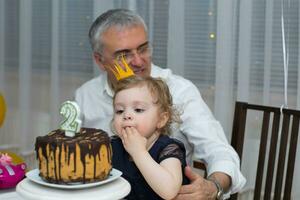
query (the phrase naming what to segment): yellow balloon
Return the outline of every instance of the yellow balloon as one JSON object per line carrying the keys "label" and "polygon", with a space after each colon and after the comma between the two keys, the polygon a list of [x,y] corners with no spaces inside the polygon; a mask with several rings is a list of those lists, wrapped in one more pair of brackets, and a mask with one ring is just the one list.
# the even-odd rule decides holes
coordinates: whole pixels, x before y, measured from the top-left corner
{"label": "yellow balloon", "polygon": [[1,127],[4,121],[6,112],[6,107],[5,100],[1,93],[0,94],[0,127]]}

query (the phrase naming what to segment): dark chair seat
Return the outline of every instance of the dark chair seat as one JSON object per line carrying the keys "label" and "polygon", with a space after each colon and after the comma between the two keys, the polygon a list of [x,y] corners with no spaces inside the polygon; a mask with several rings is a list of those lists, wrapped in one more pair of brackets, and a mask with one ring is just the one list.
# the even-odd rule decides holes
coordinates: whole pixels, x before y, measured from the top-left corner
{"label": "dark chair seat", "polygon": [[[250,104],[243,102],[236,102],[233,123],[231,144],[238,154],[241,160],[241,166],[243,159],[248,159],[243,157],[243,151],[246,126],[250,119],[248,112],[253,112],[259,115],[259,112],[262,116],[262,122],[254,121],[261,124],[260,136],[260,140],[258,160],[256,164],[257,169],[256,174],[254,192],[254,199],[287,199],[291,199],[291,194],[295,162],[299,127],[300,111],[291,109],[281,109],[277,107]],[[194,167],[200,167],[201,169],[205,169],[205,165],[200,165],[198,161],[194,161]],[[231,195],[231,199],[237,199],[238,194]]]}

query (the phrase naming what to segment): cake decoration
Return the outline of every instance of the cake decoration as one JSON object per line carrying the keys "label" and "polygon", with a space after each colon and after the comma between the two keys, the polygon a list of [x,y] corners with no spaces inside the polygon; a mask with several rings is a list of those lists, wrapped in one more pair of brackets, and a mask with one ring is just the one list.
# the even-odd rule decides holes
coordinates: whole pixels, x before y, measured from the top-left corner
{"label": "cake decoration", "polygon": [[81,120],[79,119],[80,115],[80,109],[76,102],[71,101],[67,101],[63,103],[60,109],[60,113],[64,118],[60,126],[60,129],[65,131],[65,135],[69,137],[74,137],[76,132],[77,133],[78,133],[81,127]]}
{"label": "cake decoration", "polygon": [[124,54],[122,54],[121,57],[121,66],[118,61],[119,59],[117,59],[113,62],[115,63],[113,67],[110,68],[113,73],[118,81],[125,78],[136,75],[134,73],[127,62],[126,61]]}

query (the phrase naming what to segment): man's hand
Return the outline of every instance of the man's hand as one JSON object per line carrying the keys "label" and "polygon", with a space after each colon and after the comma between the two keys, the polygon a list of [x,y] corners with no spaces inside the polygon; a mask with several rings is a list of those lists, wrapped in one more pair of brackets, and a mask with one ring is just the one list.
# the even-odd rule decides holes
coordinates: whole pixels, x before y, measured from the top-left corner
{"label": "man's hand", "polygon": [[205,179],[198,174],[192,171],[191,167],[187,166],[185,169],[185,174],[189,179],[191,183],[188,185],[183,185],[180,190],[178,194],[174,200],[212,200],[216,199],[217,189],[213,182]]}

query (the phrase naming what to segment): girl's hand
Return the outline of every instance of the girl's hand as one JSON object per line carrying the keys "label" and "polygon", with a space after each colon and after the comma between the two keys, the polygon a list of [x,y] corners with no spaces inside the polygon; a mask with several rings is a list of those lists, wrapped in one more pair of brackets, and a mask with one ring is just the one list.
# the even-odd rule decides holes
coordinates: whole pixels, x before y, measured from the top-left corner
{"label": "girl's hand", "polygon": [[147,139],[139,134],[139,132],[133,127],[127,127],[124,129],[122,129],[120,136],[122,140],[123,145],[126,151],[133,157],[138,153],[144,152],[147,151],[146,144],[147,146]]}

